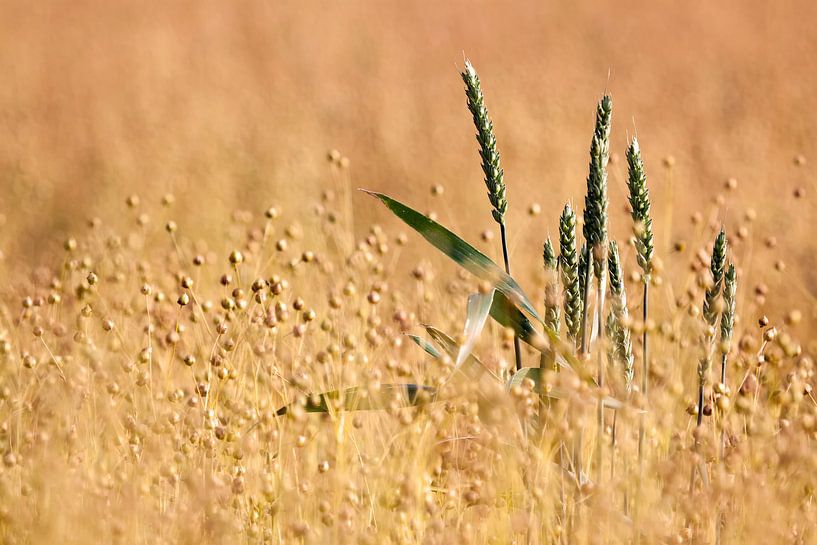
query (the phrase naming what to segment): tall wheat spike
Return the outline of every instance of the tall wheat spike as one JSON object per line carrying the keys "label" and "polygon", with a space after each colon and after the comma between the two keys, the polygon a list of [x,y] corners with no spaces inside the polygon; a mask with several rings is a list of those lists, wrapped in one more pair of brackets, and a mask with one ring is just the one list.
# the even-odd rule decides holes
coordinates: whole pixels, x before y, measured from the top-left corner
{"label": "tall wheat spike", "polygon": [[[726,373],[728,357],[730,351],[734,330],[736,308],[737,274],[734,264],[730,264],[726,271],[723,282],[723,308],[720,320],[721,379],[721,383],[725,388],[727,377]],[[725,518],[723,506],[719,505],[716,523],[716,545],[721,543],[721,533]],[[725,424],[722,419],[721,424],[719,447],[719,459],[724,460],[726,445]]]}
{"label": "tall wheat spike", "polygon": [[[627,151],[628,171],[628,186],[637,262],[642,271],[642,322],[644,326],[642,332],[642,366],[640,386],[644,402],[648,402],[650,365],[649,356],[649,329],[647,325],[649,318],[649,289],[653,271],[653,261],[654,247],[650,198],[645,169],[638,140],[634,136]],[[639,417],[638,448],[639,484],[643,471],[645,428],[645,415],[643,412]]]}
{"label": "tall wheat spike", "polygon": [[[621,365],[622,374],[628,399],[632,391],[634,375],[634,359],[630,331],[630,320],[618,246],[615,241],[610,241],[609,246],[608,259],[611,299],[611,311],[608,317],[607,330],[609,360]],[[618,414],[615,415],[613,429],[613,443],[611,447],[611,470],[615,470],[614,460],[618,444],[617,436],[618,432],[616,423]],[[629,512],[629,492],[625,484],[624,499],[624,507],[625,513]],[[629,475],[629,461],[625,456],[624,463],[624,472]],[[622,435],[626,442],[627,434]]]}
{"label": "tall wheat spike", "polygon": [[[585,201],[583,235],[593,259],[593,270],[597,283],[597,313],[599,332],[603,331],[603,316],[606,276],[606,268],[608,208],[607,166],[609,158],[609,141],[612,111],[612,98],[606,94],[599,102],[597,106],[594,133],[591,141],[589,171],[587,181],[587,190]],[[583,337],[582,352],[586,353],[588,349],[586,335]],[[603,386],[603,369],[600,365],[599,379]],[[584,286],[585,299],[590,288],[589,283]]]}
{"label": "tall wheat spike", "polygon": [[[596,281],[597,294],[595,312],[598,335],[603,337],[604,327],[604,304],[606,291],[607,259],[608,186],[607,181],[607,165],[609,158],[609,139],[611,126],[612,98],[606,94],[597,105],[595,128],[590,149],[590,160],[585,203],[583,232],[593,261],[592,267]],[[604,413],[604,402],[600,398],[597,408],[597,430],[596,463],[599,476],[601,475],[603,459]],[[601,389],[605,386],[605,359],[603,351],[599,351],[597,383]],[[583,354],[590,354],[586,330],[582,348]],[[585,286],[585,301],[587,301],[590,287],[590,281]]]}
{"label": "tall wheat spike", "polygon": [[[721,368],[720,381],[725,387],[727,379],[727,369],[728,357],[731,347],[734,331],[736,309],[737,275],[734,264],[730,264],[727,269],[724,277],[723,292],[723,308],[720,320],[720,334]],[[724,441],[724,431],[722,427],[721,432],[721,458],[723,457]]]}
{"label": "tall wheat spike", "polygon": [[[492,213],[493,218],[500,226],[502,247],[505,270],[510,275],[510,271],[505,216],[508,205],[506,197],[506,188],[504,180],[504,174],[500,161],[500,157],[492,122],[489,116],[481,86],[480,80],[472,64],[466,58],[465,69],[461,75],[465,85],[468,108],[472,115],[476,131],[476,137],[480,150],[481,164],[488,193],[489,200],[493,208]],[[521,369],[521,349],[518,337],[514,337],[515,362],[517,370]]]}

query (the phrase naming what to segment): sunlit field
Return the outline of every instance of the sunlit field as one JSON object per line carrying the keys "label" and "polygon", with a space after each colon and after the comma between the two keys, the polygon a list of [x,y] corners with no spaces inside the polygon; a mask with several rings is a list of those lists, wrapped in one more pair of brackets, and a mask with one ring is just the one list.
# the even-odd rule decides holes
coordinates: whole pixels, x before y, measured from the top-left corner
{"label": "sunlit field", "polygon": [[496,544],[817,543],[817,401],[813,395],[816,318],[813,203],[817,124],[813,111],[816,7],[810,4],[624,2],[494,3],[112,3],[92,1],[0,4],[0,318],[0,542],[12,544],[492,543]]}

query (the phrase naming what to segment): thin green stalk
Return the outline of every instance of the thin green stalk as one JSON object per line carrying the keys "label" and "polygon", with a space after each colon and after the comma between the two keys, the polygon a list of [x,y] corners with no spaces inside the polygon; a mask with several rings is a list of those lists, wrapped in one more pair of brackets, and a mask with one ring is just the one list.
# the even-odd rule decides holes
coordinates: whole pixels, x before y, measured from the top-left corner
{"label": "thin green stalk", "polygon": [[[641,390],[645,405],[648,398],[649,371],[648,330],[646,326],[649,314],[649,281],[645,276],[642,293],[642,322],[643,326],[642,337],[642,367]],[[646,417],[645,412],[642,412],[639,417],[638,446],[639,488],[643,475],[644,449]]]}
{"label": "thin green stalk", "polygon": [[722,288],[727,248],[725,233],[722,228],[716,239],[711,257],[710,270],[713,284],[706,290],[704,300],[702,313],[708,329],[705,338],[705,353],[699,363],[698,369],[699,387],[697,425],[700,426],[702,422],[705,381],[707,373],[711,365],[711,360],[714,350],[715,328],[719,312],[717,308]]}
{"label": "thin green stalk", "polygon": [[[597,106],[595,127],[590,149],[590,159],[585,200],[584,223],[583,231],[592,260],[592,267],[596,280],[597,293],[595,311],[596,325],[599,338],[603,337],[604,325],[604,307],[606,288],[607,260],[608,187],[607,180],[607,165],[609,158],[609,143],[612,109],[612,101],[610,95],[605,95]],[[599,481],[602,476],[604,428],[604,402],[600,396],[597,406],[597,441],[595,455]],[[601,350],[598,357],[598,387],[604,389],[605,375],[605,351]],[[584,353],[588,350],[585,331],[584,339]],[[584,289],[589,290],[589,281]]]}
{"label": "thin green stalk", "polygon": [[[505,223],[504,222],[500,224],[501,238],[501,242],[503,254],[504,265],[506,273],[511,274],[509,260],[507,239]],[[515,369],[518,371],[522,368],[521,353],[521,346],[518,336],[514,336]]]}

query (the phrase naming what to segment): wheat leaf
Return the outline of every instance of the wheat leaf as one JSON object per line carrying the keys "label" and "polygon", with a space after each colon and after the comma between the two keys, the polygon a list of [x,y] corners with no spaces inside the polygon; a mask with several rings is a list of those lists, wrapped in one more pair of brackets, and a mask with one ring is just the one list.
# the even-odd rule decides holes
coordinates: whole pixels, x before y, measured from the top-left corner
{"label": "wheat leaf", "polygon": [[496,290],[502,293],[512,302],[542,324],[544,322],[529,299],[517,282],[488,257],[455,234],[443,226],[404,204],[383,194],[366,190],[361,190],[378,199],[398,217],[427,240],[431,244],[464,268],[479,278],[490,283]]}
{"label": "wheat leaf", "polygon": [[493,289],[484,294],[480,293],[470,295],[468,299],[465,323],[463,337],[464,340],[460,348],[456,358],[456,365],[459,366],[471,353],[475,344],[483,329],[489,315],[491,309],[495,291]]}

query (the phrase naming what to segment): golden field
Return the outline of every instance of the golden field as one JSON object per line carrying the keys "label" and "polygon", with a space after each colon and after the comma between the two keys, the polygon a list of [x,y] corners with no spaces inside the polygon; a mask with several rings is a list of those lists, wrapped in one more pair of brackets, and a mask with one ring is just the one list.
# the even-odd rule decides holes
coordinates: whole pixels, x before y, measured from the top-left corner
{"label": "golden field", "polygon": [[[817,131],[813,107],[817,42],[811,29],[817,7],[810,2],[415,2],[80,2],[0,2],[0,268],[6,281],[0,292],[0,541],[12,543],[716,543],[815,543],[817,404],[812,396],[815,322],[813,208]],[[425,336],[424,323],[436,326],[461,340],[468,295],[491,287],[457,268],[358,187],[381,191],[430,215],[500,263],[502,258],[463,88],[464,54],[479,70],[507,182],[509,249],[514,275],[541,312],[547,302],[541,245],[549,234],[558,245],[560,211],[570,201],[581,219],[596,101],[607,91],[614,101],[609,163],[610,235],[620,241],[632,322],[636,383],[641,382],[641,332],[647,328],[651,344],[650,395],[625,394],[617,366],[603,389],[566,371],[546,375],[560,399],[540,398],[531,382],[504,388],[513,372],[513,333],[489,321],[474,350],[488,370],[483,380],[445,391],[454,367],[450,357],[431,359],[405,334]],[[729,356],[728,390],[719,387],[714,363],[706,387],[708,414],[696,431],[697,364],[706,351],[706,327],[700,316],[713,238],[722,225],[738,272],[737,321]],[[644,324],[628,200],[626,148],[636,133],[643,152],[651,198],[657,263],[649,320]],[[372,399],[386,397],[395,382],[439,386],[439,396],[409,408],[400,394],[379,410],[306,413],[317,393],[359,386]],[[603,433],[597,435],[596,404],[601,394],[624,400],[621,409],[605,411]],[[599,341],[582,363],[591,375],[609,343]],[[641,419],[646,422],[645,455],[640,471],[636,453]],[[524,347],[524,366],[539,366],[539,352]]]}

